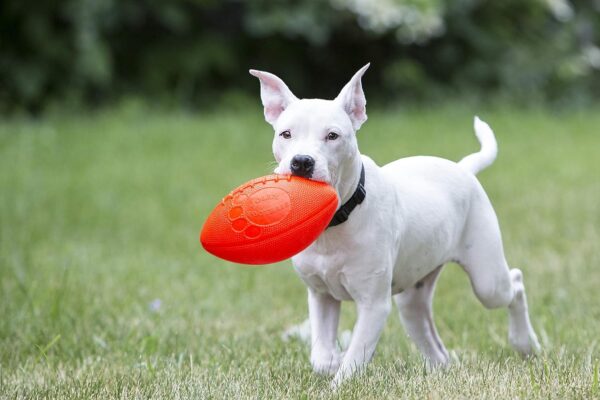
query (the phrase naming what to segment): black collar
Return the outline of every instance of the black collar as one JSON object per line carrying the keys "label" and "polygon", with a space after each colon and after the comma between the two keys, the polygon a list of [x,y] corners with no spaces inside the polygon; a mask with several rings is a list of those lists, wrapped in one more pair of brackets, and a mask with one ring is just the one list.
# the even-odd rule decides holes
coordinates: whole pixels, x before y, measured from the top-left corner
{"label": "black collar", "polygon": [[365,180],[365,174],[364,163],[361,167],[361,173],[358,185],[355,191],[348,201],[341,206],[334,215],[328,227],[336,226],[344,222],[348,219],[350,214],[354,209],[355,207],[363,202],[366,196],[366,191],[364,186]]}

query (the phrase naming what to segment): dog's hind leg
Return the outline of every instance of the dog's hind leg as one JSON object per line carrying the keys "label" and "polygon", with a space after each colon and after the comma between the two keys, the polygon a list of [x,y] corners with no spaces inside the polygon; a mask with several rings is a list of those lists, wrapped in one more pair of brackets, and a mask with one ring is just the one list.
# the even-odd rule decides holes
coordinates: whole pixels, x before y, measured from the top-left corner
{"label": "dog's hind leg", "polygon": [[463,253],[459,258],[459,262],[467,273],[476,296],[486,308],[492,308],[507,307],[509,312],[509,342],[520,353],[525,356],[531,355],[539,351],[540,347],[537,337],[530,322],[526,295],[521,271],[515,268],[510,270],[504,256],[501,235],[495,216],[488,211],[483,215],[475,216],[467,226],[467,230],[464,236],[464,246]]}
{"label": "dog's hind leg", "polygon": [[540,351],[540,346],[536,335],[529,318],[528,308],[525,290],[523,282],[521,270],[514,268],[510,270],[511,281],[513,288],[513,300],[509,306],[509,341],[516,350],[523,355],[530,355]]}
{"label": "dog's hind leg", "polygon": [[449,359],[448,353],[441,340],[438,334],[433,320],[432,307],[432,300],[436,281],[443,266],[440,266],[430,273],[413,287],[406,289],[401,293],[394,296],[395,302],[399,310],[401,320],[409,337],[414,341],[418,348],[426,358],[429,365],[442,365],[448,363]]}
{"label": "dog's hind leg", "polygon": [[311,343],[311,332],[310,319],[306,318],[302,323],[298,324],[292,326],[287,328],[281,336],[281,338],[285,343],[293,339],[299,340],[301,342],[310,345]]}

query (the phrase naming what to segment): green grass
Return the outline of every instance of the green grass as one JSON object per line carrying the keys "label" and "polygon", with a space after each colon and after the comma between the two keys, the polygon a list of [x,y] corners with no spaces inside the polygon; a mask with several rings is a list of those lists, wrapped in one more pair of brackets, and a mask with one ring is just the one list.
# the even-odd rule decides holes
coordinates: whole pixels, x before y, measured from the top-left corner
{"label": "green grass", "polygon": [[[329,392],[328,379],[311,374],[307,349],[299,342],[283,343],[279,336],[288,325],[302,321],[306,316],[305,290],[288,262],[260,268],[244,267],[223,262],[204,253],[196,239],[204,218],[221,196],[242,182],[271,171],[270,132],[258,107],[242,113],[183,114],[134,107],[92,115],[51,116],[42,121],[12,120],[0,122],[0,398],[338,398],[600,398],[599,370],[600,294],[600,113],[594,111],[560,114],[533,110],[499,109],[481,113],[497,133],[500,151],[497,163],[480,175],[500,218],[509,263],[524,272],[533,322],[545,351],[536,360],[521,360],[508,346],[506,312],[486,310],[474,298],[466,276],[455,264],[445,267],[435,297],[436,320],[441,337],[460,361],[446,371],[427,372],[415,347],[407,340],[395,312],[389,319],[370,368],[335,394]],[[371,112],[369,121],[359,133],[360,149],[381,164],[407,155],[432,154],[456,160],[478,148],[472,129],[472,110],[452,107],[435,110]],[[351,328],[355,314],[351,304],[344,304],[341,326]],[[162,302],[157,312],[149,306],[157,298]]]}

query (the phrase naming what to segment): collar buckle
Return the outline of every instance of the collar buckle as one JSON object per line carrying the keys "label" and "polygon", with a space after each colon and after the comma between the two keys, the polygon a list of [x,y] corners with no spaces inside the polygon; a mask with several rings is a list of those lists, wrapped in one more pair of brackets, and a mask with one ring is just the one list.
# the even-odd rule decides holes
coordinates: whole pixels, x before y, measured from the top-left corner
{"label": "collar buckle", "polygon": [[350,214],[347,209],[343,208],[342,208],[336,212],[336,218],[343,222],[347,220]]}
{"label": "collar buckle", "polygon": [[361,182],[359,184],[355,193],[355,196],[361,200],[357,200],[359,204],[365,199],[366,195],[366,190]]}

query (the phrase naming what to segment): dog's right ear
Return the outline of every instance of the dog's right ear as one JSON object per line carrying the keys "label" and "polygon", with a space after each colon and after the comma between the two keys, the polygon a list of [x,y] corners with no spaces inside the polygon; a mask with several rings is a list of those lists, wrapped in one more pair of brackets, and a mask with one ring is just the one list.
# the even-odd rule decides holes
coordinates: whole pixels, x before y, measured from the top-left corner
{"label": "dog's right ear", "polygon": [[261,92],[261,98],[264,109],[265,120],[272,125],[274,125],[281,113],[293,102],[298,100],[283,81],[273,74],[266,72],[250,69],[249,73],[260,80]]}

